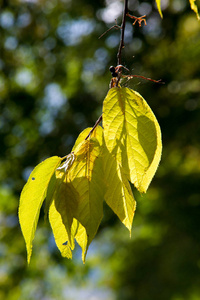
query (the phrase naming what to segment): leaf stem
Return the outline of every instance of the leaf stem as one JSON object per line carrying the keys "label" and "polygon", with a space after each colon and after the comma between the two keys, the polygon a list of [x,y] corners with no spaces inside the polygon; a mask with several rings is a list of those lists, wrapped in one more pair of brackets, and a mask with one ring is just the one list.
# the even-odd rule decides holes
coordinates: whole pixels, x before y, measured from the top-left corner
{"label": "leaf stem", "polygon": [[87,140],[92,133],[98,125],[102,120],[102,114],[98,119],[93,127],[90,131],[86,138],[84,139]]}

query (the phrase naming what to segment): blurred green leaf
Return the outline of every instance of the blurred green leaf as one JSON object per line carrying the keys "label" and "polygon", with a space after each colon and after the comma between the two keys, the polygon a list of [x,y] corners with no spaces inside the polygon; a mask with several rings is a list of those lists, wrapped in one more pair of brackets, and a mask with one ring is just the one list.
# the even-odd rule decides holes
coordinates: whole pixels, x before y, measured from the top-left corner
{"label": "blurred green leaf", "polygon": [[200,20],[200,16],[198,10],[198,8],[195,2],[197,1],[195,0],[189,0],[191,8],[196,14],[198,20]]}
{"label": "blurred green leaf", "polygon": [[160,15],[161,17],[162,19],[163,17],[163,15],[161,9],[161,0],[156,0],[157,7]]}

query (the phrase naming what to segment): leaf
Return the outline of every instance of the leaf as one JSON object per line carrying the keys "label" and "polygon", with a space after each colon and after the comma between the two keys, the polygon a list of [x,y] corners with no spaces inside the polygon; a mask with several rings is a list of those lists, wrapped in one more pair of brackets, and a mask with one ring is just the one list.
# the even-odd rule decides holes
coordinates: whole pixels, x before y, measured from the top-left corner
{"label": "leaf", "polygon": [[117,160],[120,165],[123,169],[124,173],[140,192],[146,192],[147,189],[155,173],[160,161],[162,148],[160,127],[152,111],[146,102],[139,93],[127,88],[112,88],[109,91],[104,101],[103,108],[103,120],[104,134],[106,145],[109,151]]}
{"label": "leaf", "polygon": [[87,136],[86,132],[88,133],[90,129],[85,130],[78,138],[79,143],[76,143],[73,149],[74,154],[76,157],[75,161],[68,174],[67,175],[67,182],[70,182],[79,195],[77,208],[74,212],[74,217],[85,227],[87,234],[88,239],[87,243],[90,244],[96,233],[100,223],[103,216],[103,202],[104,196],[103,179],[103,172],[101,154],[101,147],[99,142],[94,136],[95,132],[99,130],[97,127],[90,137],[86,140],[83,139]]}
{"label": "leaf", "polygon": [[81,132],[76,140],[74,145],[72,149],[72,152],[76,151],[77,152],[78,150],[85,141],[85,139],[89,133],[92,128],[90,127],[89,127],[85,129]]}
{"label": "leaf", "polygon": [[52,200],[53,194],[54,194],[57,182],[57,180],[54,172],[53,176],[52,176],[48,186],[47,191],[45,202],[44,217],[45,221],[46,221],[50,205]]}
{"label": "leaf", "polygon": [[[136,206],[136,203],[134,198],[132,192],[130,185],[127,179],[123,173],[122,169],[117,162],[111,155],[107,149],[103,137],[103,131],[102,127],[98,126],[96,130],[92,134],[92,136],[95,136],[99,142],[102,148],[103,154],[102,152],[104,172],[103,176],[105,183],[106,187],[105,200],[106,202],[117,216],[118,216],[121,221],[129,230],[131,232],[133,218]],[[87,131],[83,132],[82,139],[89,133],[90,129],[88,127]],[[81,139],[79,141],[81,144]]]}
{"label": "leaf", "polygon": [[[95,137],[97,128],[90,137],[86,141],[85,139],[91,129],[87,127],[79,136],[68,158],[56,171],[56,176],[57,182],[50,208],[49,215],[50,222],[55,238],[56,243],[62,255],[71,258],[74,247],[74,237],[82,249],[82,258],[84,263],[88,247],[96,233],[103,215],[103,200],[104,196],[102,175],[103,173],[101,156],[100,154],[102,150],[99,142]],[[76,230],[74,230],[74,222],[77,222]]]}
{"label": "leaf", "polygon": [[61,253],[62,257],[72,258],[72,250],[73,250],[75,246],[74,239],[75,237],[82,250],[82,259],[85,264],[85,258],[87,251],[87,244],[88,244],[86,231],[84,227],[74,218],[71,226],[70,239],[69,237],[67,229],[65,225],[65,221],[66,215],[63,215],[63,213],[59,211],[57,207],[56,208],[55,200],[53,200],[50,207],[49,212],[49,219],[53,232],[56,244]]}
{"label": "leaf", "polygon": [[114,158],[109,152],[104,145],[104,151],[103,156],[104,160],[104,179],[106,183],[106,188],[105,201],[119,218],[122,223],[126,226],[131,234],[132,223],[136,207],[136,202],[133,195],[129,182],[124,174],[123,170]]}
{"label": "leaf", "polygon": [[27,260],[29,264],[31,256],[32,250],[32,242],[34,238],[35,232],[37,226],[40,210],[43,202],[46,196],[48,186],[51,179],[56,169],[61,162],[62,158],[55,156],[50,158],[49,158],[44,161],[34,168],[34,169],[30,175],[28,180],[23,189],[20,197],[19,214],[19,219],[21,227],[22,232],[26,243],[27,253]]}
{"label": "leaf", "polygon": [[195,12],[198,20],[200,20],[200,15],[199,14],[197,5],[195,4],[196,0],[189,0],[191,9]]}
{"label": "leaf", "polygon": [[[56,174],[57,183],[56,186],[53,196],[53,200],[51,207],[52,205],[56,208],[55,209],[60,216],[63,224],[67,233],[67,236],[62,236],[63,241],[67,238],[69,246],[74,249],[74,238],[73,233],[71,236],[71,228],[74,216],[74,212],[76,209],[79,195],[70,182],[67,182],[67,173],[61,171],[57,169]],[[56,229],[57,225],[57,220],[50,215],[49,214],[50,219],[50,223],[55,232],[59,231]],[[53,223],[55,220],[55,224]],[[65,171],[68,172],[69,170]],[[60,236],[59,239],[61,238]]]}
{"label": "leaf", "polygon": [[[56,244],[61,253],[61,254],[63,257],[72,258],[72,253],[70,245],[68,243],[69,239],[68,238],[68,234],[65,226],[63,223],[61,215],[56,208],[55,201],[53,200],[50,206],[49,211],[49,219],[52,229]],[[67,242],[67,244],[63,244]]]}
{"label": "leaf", "polygon": [[82,249],[82,260],[84,264],[85,262],[85,260],[88,248],[88,239],[86,229],[80,224],[82,223],[78,223],[78,226],[77,231],[75,237],[76,240],[79,245]]}
{"label": "leaf", "polygon": [[161,0],[156,0],[156,2],[159,14],[160,14],[161,18],[163,18],[163,15],[161,9]]}
{"label": "leaf", "polygon": [[[72,258],[72,251],[75,246],[74,239],[76,235],[78,242],[82,248],[84,253],[86,252],[87,238],[86,231],[84,237],[84,232],[85,230],[75,218],[73,218],[73,212],[76,208],[76,203],[78,195],[76,191],[71,184],[66,181],[66,173],[59,171],[62,167],[56,170],[56,176],[57,182],[53,197],[53,201],[51,203],[49,211],[49,219],[53,232],[56,244],[61,253],[62,257]],[[66,172],[70,171],[68,169]]]}
{"label": "leaf", "polygon": [[94,131],[93,135],[97,138],[102,148],[103,153],[102,153],[104,172],[103,176],[105,183],[106,187],[105,200],[106,202],[117,216],[118,216],[120,220],[129,230],[131,232],[133,218],[136,207],[136,203],[134,198],[132,192],[130,185],[127,179],[123,173],[123,169],[119,165],[112,155],[109,152],[105,144],[103,136],[103,131],[102,127],[98,126],[98,129]]}
{"label": "leaf", "polygon": [[[74,237],[72,236],[71,238],[71,228],[73,220],[74,214],[74,210],[76,209],[78,194],[71,184],[67,182],[66,175],[69,171],[74,162],[75,158],[74,153],[69,153],[71,154],[67,155],[66,159],[57,169],[55,173],[56,181],[56,183],[53,191],[52,189],[52,193],[49,193],[51,197],[53,193],[53,200],[54,202],[55,208],[61,216],[64,225],[68,235],[68,240],[70,247],[74,247],[73,245],[74,241]],[[53,226],[52,221],[50,221],[50,222],[53,228]],[[49,201],[48,199],[47,205],[49,205]]]}
{"label": "leaf", "polygon": [[[110,169],[106,177],[105,178],[110,181],[109,182],[105,196],[105,200],[106,202],[117,216],[118,216],[121,222],[127,227],[131,234],[131,232],[133,219],[136,207],[136,202],[133,196],[131,188],[129,183],[123,172],[123,170],[118,164],[117,169],[115,164],[116,163],[112,164]],[[109,159],[109,163],[110,165],[110,161]]]}

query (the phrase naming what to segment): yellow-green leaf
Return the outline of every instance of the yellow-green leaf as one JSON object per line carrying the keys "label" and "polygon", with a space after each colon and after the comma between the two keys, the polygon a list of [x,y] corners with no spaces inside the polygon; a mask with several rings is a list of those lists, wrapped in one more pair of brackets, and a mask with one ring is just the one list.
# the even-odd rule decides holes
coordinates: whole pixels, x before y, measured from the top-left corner
{"label": "yellow-green leaf", "polygon": [[79,135],[75,142],[74,147],[73,145],[72,151],[73,153],[76,149],[76,153],[81,146],[83,142],[84,144],[85,139],[89,133],[92,128],[93,127],[89,127],[89,128],[84,129]]}
{"label": "yellow-green leaf", "polygon": [[198,20],[200,20],[200,14],[199,16],[198,8],[195,2],[197,1],[195,0],[189,0],[191,9],[195,12]]}
{"label": "yellow-green leaf", "polygon": [[[104,196],[103,179],[103,173],[101,153],[101,147],[99,142],[94,136],[95,133],[90,137],[86,140],[85,139],[86,135],[82,133],[78,138],[79,142],[75,144],[73,151],[76,157],[73,165],[69,171],[67,175],[67,182],[69,182],[73,185],[74,189],[78,192],[79,196],[77,208],[74,212],[74,216],[81,224],[86,229],[88,240],[88,246],[96,234],[103,215],[103,200]],[[88,128],[84,133],[88,132]]]}
{"label": "yellow-green leaf", "polygon": [[[102,174],[103,174],[102,166],[102,162],[100,154],[102,150],[98,141],[95,136],[96,129],[91,136],[86,141],[85,139],[91,129],[92,128],[88,128],[79,135],[71,154],[67,156],[67,160],[57,169],[56,173],[57,182],[49,212],[49,218],[54,235],[56,243],[63,256],[72,257],[72,251],[74,247],[74,237],[82,249],[82,258],[84,263],[88,247],[95,235],[103,215],[103,199],[104,195]],[[74,230],[74,221],[77,225],[76,230]]]}
{"label": "yellow-green leaf", "polygon": [[136,203],[129,183],[126,177],[123,173],[123,169],[119,165],[112,155],[108,152],[103,136],[103,131],[102,127],[98,126],[96,130],[92,134],[92,136],[95,136],[99,142],[102,148],[102,156],[104,172],[103,176],[105,183],[106,188],[105,199],[106,202],[117,216],[118,216],[120,220],[129,230],[131,232],[133,218],[136,207]]}
{"label": "yellow-green leaf", "polygon": [[[134,198],[132,192],[130,185],[127,179],[123,173],[123,170],[109,152],[106,147],[103,137],[103,131],[102,127],[98,126],[92,134],[92,137],[96,137],[100,144],[102,148],[102,156],[104,171],[103,177],[104,179],[106,188],[105,199],[106,202],[117,216],[118,216],[120,220],[129,230],[131,232],[133,218],[136,207],[136,203]],[[82,133],[82,139],[78,140],[80,144],[84,138],[85,138],[91,129],[92,128],[88,128],[87,130]]]}
{"label": "yellow-green leaf", "polygon": [[[85,261],[86,250],[87,246],[87,237],[85,229],[74,217],[73,219],[73,213],[76,209],[76,203],[78,198],[78,194],[74,189],[71,183],[66,181],[67,173],[61,171],[62,169],[62,165],[56,172],[57,183],[49,211],[49,219],[53,232],[56,244],[61,253],[62,257],[72,258],[72,251],[75,247],[74,238],[76,237],[77,242],[81,247],[83,251],[83,261]],[[67,172],[70,170],[65,170]]]}
{"label": "yellow-green leaf", "polygon": [[23,189],[20,197],[19,214],[19,219],[21,227],[22,232],[26,243],[27,253],[27,258],[29,264],[31,256],[32,250],[32,242],[34,238],[36,228],[38,221],[40,210],[43,202],[46,196],[48,186],[51,179],[56,169],[59,165],[62,159],[59,157],[55,156],[50,158],[49,158],[44,161],[37,166],[35,168],[32,172],[26,184]]}
{"label": "yellow-green leaf", "polygon": [[69,239],[68,237],[68,233],[64,224],[60,213],[56,208],[54,200],[51,203],[49,210],[49,219],[52,229],[56,244],[61,253],[61,254],[63,257],[72,258],[72,253],[70,245],[68,243]]}
{"label": "yellow-green leaf", "polygon": [[[56,175],[57,182],[56,187],[53,196],[53,201],[52,205],[54,205],[56,210],[58,214],[59,213],[62,220],[62,222],[65,227],[67,234],[67,239],[70,247],[74,249],[74,237],[71,233],[72,228],[71,228],[74,216],[74,211],[76,210],[79,196],[77,192],[74,188],[72,184],[69,182],[67,182],[67,173],[64,172],[59,169],[59,171],[57,168]],[[53,223],[54,220],[56,224],[56,220],[51,217],[50,223],[51,223],[52,228],[56,228],[57,225]],[[66,239],[66,236],[62,236],[63,239]],[[68,172],[69,170],[65,171]]]}
{"label": "yellow-green leaf", "polygon": [[61,253],[62,257],[72,258],[72,250],[75,248],[74,237],[82,249],[82,258],[83,262],[85,262],[85,258],[87,251],[88,247],[88,243],[86,231],[84,227],[74,218],[71,227],[70,237],[69,237],[67,229],[65,225],[66,222],[63,219],[64,216],[62,212],[59,211],[55,204],[55,200],[53,200],[50,206],[49,213],[49,219],[53,232],[56,244]]}
{"label": "yellow-green leaf", "polygon": [[77,232],[76,233],[75,238],[77,242],[82,249],[82,260],[84,264],[85,262],[85,260],[88,248],[88,239],[86,229],[81,225],[82,224],[78,222]]}
{"label": "yellow-green leaf", "polygon": [[119,218],[122,223],[126,226],[131,234],[132,223],[136,207],[136,202],[133,195],[130,185],[126,177],[123,172],[123,170],[118,163],[114,158],[109,152],[105,146],[104,147],[103,159],[104,165],[104,178],[106,185],[105,201]]}
{"label": "yellow-green leaf", "polygon": [[[106,202],[117,216],[118,216],[121,222],[127,227],[131,234],[131,232],[133,219],[136,207],[136,202],[133,196],[131,188],[129,183],[127,179],[123,173],[123,169],[118,165],[116,169],[116,167],[115,163],[111,165],[110,172],[108,172],[106,177],[105,177],[108,183],[106,192],[105,196],[105,200]],[[109,165],[111,162],[111,160],[109,160]]]}
{"label": "yellow-green leaf", "polygon": [[160,14],[161,18],[163,18],[163,17],[161,9],[161,0],[156,0],[156,2],[159,14]]}
{"label": "yellow-green leaf", "polygon": [[54,172],[53,176],[52,176],[47,189],[47,192],[45,201],[44,216],[45,221],[46,221],[49,209],[52,199],[56,186],[57,182],[57,180]]}
{"label": "yellow-green leaf", "polygon": [[162,148],[160,127],[152,111],[140,94],[128,88],[112,88],[109,91],[104,101],[103,108],[103,122],[104,134],[106,145],[109,151],[117,160],[120,165],[123,169],[124,173],[140,192],[146,192],[147,189],[155,173],[160,161]]}

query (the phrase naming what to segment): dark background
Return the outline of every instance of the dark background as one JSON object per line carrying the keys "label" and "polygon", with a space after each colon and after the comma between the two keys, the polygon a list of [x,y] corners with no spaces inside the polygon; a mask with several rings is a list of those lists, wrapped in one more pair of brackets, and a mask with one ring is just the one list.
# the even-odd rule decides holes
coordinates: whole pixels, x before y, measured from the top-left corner
{"label": "dark background", "polygon": [[81,260],[81,250],[77,247],[72,261],[62,258],[55,244],[49,224],[44,222],[42,212],[35,238],[31,263],[27,269],[25,244],[19,226],[17,214],[20,193],[33,167],[46,158],[54,155],[63,156],[69,153],[79,133],[88,126],[92,126],[101,114],[103,100],[107,93],[111,76],[108,66],[116,65],[119,40],[119,32],[115,28],[100,39],[97,38],[115,23],[115,17],[120,26],[123,6],[122,1],[58,0],[0,1],[0,138],[0,299],[79,300],[200,300],[200,25],[186,0],[162,0],[164,19],[159,17],[154,1],[129,1],[130,13],[139,16],[147,13],[147,26],[132,26],[131,20],[127,20],[125,40],[122,62],[132,73],[165,81],[165,86],[136,78],[124,84],[142,94],[154,112],[161,127],[163,143],[163,153],[161,163],[146,195],[141,196],[132,188],[138,203],[133,225],[132,236],[130,240],[128,231],[106,205],[103,220],[97,236],[90,246],[85,266]]}

